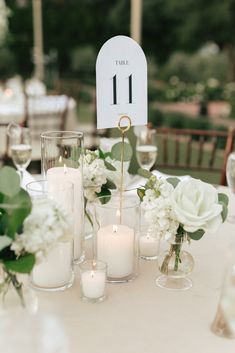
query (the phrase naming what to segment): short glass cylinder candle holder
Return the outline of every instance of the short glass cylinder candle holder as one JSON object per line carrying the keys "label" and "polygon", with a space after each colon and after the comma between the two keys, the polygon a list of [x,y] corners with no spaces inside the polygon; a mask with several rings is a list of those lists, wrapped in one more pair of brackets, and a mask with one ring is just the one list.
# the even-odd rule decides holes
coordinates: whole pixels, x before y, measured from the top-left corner
{"label": "short glass cylinder candle holder", "polygon": [[107,197],[100,197],[95,200],[94,205],[94,212],[95,246],[95,254],[97,259],[107,263],[107,280],[110,282],[127,282],[134,279],[137,275],[138,269],[138,237],[140,216],[139,207],[139,201],[135,198],[124,196],[120,201],[120,196],[114,195]]}
{"label": "short glass cylinder candle holder", "polygon": [[106,295],[105,291],[107,271],[107,264],[101,261],[95,260],[88,260],[79,264],[80,273],[81,295],[82,300],[91,302],[96,303],[94,302],[99,302],[104,300]]}
{"label": "short glass cylinder candle holder", "polygon": [[141,259],[148,260],[156,260],[158,256],[160,239],[158,235],[157,236],[154,230],[151,226],[146,224],[141,226],[139,240],[139,255]]}
{"label": "short glass cylinder candle holder", "polygon": [[[35,265],[32,271],[30,279],[30,283],[33,288],[46,291],[52,291],[63,290],[72,286],[74,280],[73,261],[73,234],[67,238],[57,241],[40,263]],[[30,195],[33,201],[33,207],[37,208],[37,211],[40,217],[40,209],[45,207],[47,199],[53,199],[66,213],[70,217],[72,223],[74,192],[73,194],[74,187],[71,182],[67,182],[59,187],[56,185],[50,185],[45,179],[40,181],[37,181],[27,184],[26,188]],[[73,227],[71,224],[71,232],[73,232]],[[45,243],[46,241],[47,234],[45,234]],[[58,229],[58,233],[62,230]]]}
{"label": "short glass cylinder candle holder", "polygon": [[49,183],[59,186],[64,184],[67,181],[72,182],[74,186],[74,233],[74,259],[75,263],[83,261],[84,257],[83,245],[84,231],[84,207],[83,184],[83,175],[82,171],[83,159],[83,132],[57,131],[46,132],[41,135],[42,167],[42,176],[47,179]]}

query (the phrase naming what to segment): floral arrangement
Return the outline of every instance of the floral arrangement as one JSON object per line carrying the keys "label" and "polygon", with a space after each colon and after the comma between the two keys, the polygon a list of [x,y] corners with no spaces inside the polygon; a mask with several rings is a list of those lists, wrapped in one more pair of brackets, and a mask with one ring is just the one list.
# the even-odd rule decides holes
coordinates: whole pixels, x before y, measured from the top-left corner
{"label": "floral arrangement", "polygon": [[68,216],[64,210],[54,202],[48,199],[39,200],[32,203],[29,195],[25,190],[20,187],[20,179],[15,169],[8,167],[3,167],[0,171],[0,264],[4,273],[4,277],[2,282],[0,282],[0,293],[6,294],[11,283],[15,288],[21,300],[21,304],[25,304],[22,292],[22,285],[17,278],[17,274],[29,274],[32,270],[35,264],[41,262],[53,246],[59,241],[68,241],[71,237],[71,225]]}
{"label": "floral arrangement", "polygon": [[[203,236],[205,232],[214,233],[225,220],[227,216],[228,197],[224,194],[218,193],[215,187],[198,179],[191,178],[181,181],[177,178],[159,179],[150,172],[141,170],[140,174],[148,178],[148,180],[145,185],[137,190],[137,192],[141,200],[147,222],[154,228],[157,235],[164,238],[169,241],[175,241],[176,244],[180,244],[185,236],[189,242],[191,240],[198,240]],[[175,262],[175,269],[177,272],[180,257],[176,255]],[[175,245],[173,251],[176,253],[181,249]],[[164,266],[166,267],[166,259]]]}
{"label": "floral arrangement", "polygon": [[[119,188],[121,171],[121,167],[120,163],[121,157],[121,143],[119,142],[112,146],[111,152],[104,152],[100,149],[94,151],[88,150],[85,151],[83,162],[83,172],[84,180],[85,198],[89,201],[93,201],[96,197],[103,196],[107,196],[107,201],[111,194],[111,189]],[[131,147],[129,143],[125,142],[124,145],[124,161],[129,161],[132,155],[132,151]],[[124,180],[128,181],[128,172],[126,169],[124,172]]]}

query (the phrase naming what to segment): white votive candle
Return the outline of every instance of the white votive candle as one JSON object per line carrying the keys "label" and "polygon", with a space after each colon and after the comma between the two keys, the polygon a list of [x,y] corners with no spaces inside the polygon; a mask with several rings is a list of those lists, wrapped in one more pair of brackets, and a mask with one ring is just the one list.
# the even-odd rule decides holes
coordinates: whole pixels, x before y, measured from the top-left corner
{"label": "white votive candle", "polygon": [[48,288],[48,289],[53,288],[62,287],[66,285],[71,281],[73,273],[72,270],[72,242],[70,241],[68,242],[60,242],[51,249],[45,259],[43,259],[43,262],[39,264],[34,266],[33,270],[32,275],[33,284],[39,287]]}
{"label": "white votive candle", "polygon": [[90,270],[92,271],[87,271],[82,273],[81,276],[81,281],[83,296],[89,299],[96,299],[104,297],[106,276],[105,272],[97,270]]}
{"label": "white votive candle", "polygon": [[159,242],[158,238],[150,236],[151,235],[144,235],[139,237],[139,248],[140,256],[152,258],[150,257],[156,257],[158,253]]}
{"label": "white votive candle", "polygon": [[61,187],[67,182],[71,182],[74,187],[74,202],[73,207],[74,207],[73,211],[74,217],[74,259],[77,260],[81,257],[81,239],[83,231],[83,224],[82,220],[83,210],[83,203],[82,182],[82,178],[81,171],[75,168],[61,167],[56,167],[48,169],[47,174],[48,185],[49,191],[52,184],[54,190],[56,190],[56,186]]}
{"label": "white votive candle", "polygon": [[108,277],[117,278],[122,278],[128,276],[133,273],[134,263],[134,229],[128,227],[124,225],[108,225],[99,229],[97,233],[97,255],[98,259],[103,261],[107,263],[108,268],[107,273]]}

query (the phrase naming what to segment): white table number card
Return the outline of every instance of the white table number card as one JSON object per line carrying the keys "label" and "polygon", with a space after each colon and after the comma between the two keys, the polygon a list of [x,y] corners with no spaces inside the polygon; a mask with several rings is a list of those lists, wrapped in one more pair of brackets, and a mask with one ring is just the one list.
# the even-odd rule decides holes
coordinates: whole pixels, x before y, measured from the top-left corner
{"label": "white table number card", "polygon": [[147,64],[145,55],[141,47],[132,39],[126,36],[119,36],[109,39],[102,47],[98,55],[96,63],[96,86],[97,108],[97,129],[118,127],[117,126],[120,115],[127,115],[131,118],[132,126],[147,124]]}

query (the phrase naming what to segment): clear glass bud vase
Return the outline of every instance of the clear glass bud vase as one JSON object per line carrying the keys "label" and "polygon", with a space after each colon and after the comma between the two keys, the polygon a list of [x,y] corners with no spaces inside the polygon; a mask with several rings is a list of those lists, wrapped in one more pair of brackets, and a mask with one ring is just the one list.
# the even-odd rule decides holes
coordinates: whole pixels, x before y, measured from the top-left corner
{"label": "clear glass bud vase", "polygon": [[159,254],[158,259],[158,264],[161,275],[156,280],[156,285],[163,288],[181,290],[186,290],[192,287],[192,280],[187,276],[192,272],[194,265],[194,261],[192,255],[184,249],[189,245],[189,241],[187,235],[181,236],[176,236],[169,240],[162,239],[160,246]]}

